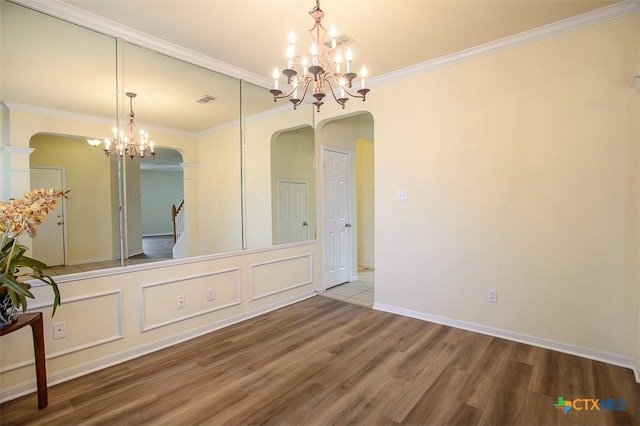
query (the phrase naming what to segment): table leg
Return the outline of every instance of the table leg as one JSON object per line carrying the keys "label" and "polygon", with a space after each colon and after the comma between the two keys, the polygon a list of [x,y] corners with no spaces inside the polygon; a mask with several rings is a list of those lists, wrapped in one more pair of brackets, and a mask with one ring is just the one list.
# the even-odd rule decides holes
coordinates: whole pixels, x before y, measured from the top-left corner
{"label": "table leg", "polygon": [[39,315],[37,320],[31,324],[33,336],[35,361],[37,384],[38,406],[40,410],[48,406],[48,398],[47,381],[45,355],[44,336],[42,313],[38,313]]}

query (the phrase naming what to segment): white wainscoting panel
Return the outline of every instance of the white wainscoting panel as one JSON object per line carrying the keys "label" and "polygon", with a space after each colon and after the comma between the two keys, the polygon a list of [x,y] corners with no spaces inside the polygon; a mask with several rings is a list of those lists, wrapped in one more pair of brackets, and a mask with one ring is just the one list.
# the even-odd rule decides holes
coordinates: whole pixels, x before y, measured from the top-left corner
{"label": "white wainscoting panel", "polygon": [[[140,331],[144,332],[198,316],[241,304],[241,287],[240,268],[234,268],[226,269],[161,281],[142,284],[139,288],[139,295]],[[181,295],[184,300],[184,307],[179,307],[178,299]],[[213,289],[214,299],[208,300],[208,292]]]}
{"label": "white wainscoting panel", "polygon": [[313,261],[311,253],[299,255],[250,264],[250,300],[256,300],[312,283],[313,279]]}
{"label": "white wainscoting panel", "polygon": [[[45,322],[44,327],[47,355],[48,360],[63,356],[120,339],[124,338],[123,329],[122,289],[115,289],[107,291],[94,293],[73,297],[63,298],[63,304],[59,306],[54,317],[50,317],[51,302],[30,305],[30,311],[45,310],[44,315]],[[34,363],[31,345],[27,345],[26,349],[30,355],[27,360],[10,364],[1,369],[0,373],[16,370]],[[66,336],[62,339],[53,340],[51,323],[64,323]],[[11,345],[12,343],[9,339],[21,337],[9,335],[3,337],[3,343]],[[85,312],[92,312],[91,316],[84,315]]]}

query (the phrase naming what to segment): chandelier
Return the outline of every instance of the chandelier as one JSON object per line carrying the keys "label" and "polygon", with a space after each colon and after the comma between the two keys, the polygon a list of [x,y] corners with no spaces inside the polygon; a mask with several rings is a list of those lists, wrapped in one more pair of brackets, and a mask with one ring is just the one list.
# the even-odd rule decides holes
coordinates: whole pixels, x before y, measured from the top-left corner
{"label": "chandelier", "polygon": [[[303,102],[311,87],[314,104],[319,113],[328,89],[336,102],[344,109],[349,97],[360,98],[364,101],[369,90],[365,86],[366,68],[362,66],[360,83],[361,87],[354,94],[353,89],[353,82],[358,76],[352,70],[353,52],[349,47],[344,54],[337,47],[337,39],[335,29],[331,28],[331,39],[330,48],[324,43],[327,32],[321,23],[325,13],[320,9],[319,0],[316,0],[316,6],[309,12],[315,23],[309,32],[313,41],[310,53],[302,55],[296,55],[295,48],[295,35],[292,31],[289,36],[289,43],[286,53],[286,67],[282,72],[291,88],[289,92],[285,94],[279,88],[279,73],[277,67],[273,71],[274,86],[270,91],[273,95],[275,103],[279,99],[288,98],[293,105],[294,110]],[[346,61],[346,72],[342,72],[343,59]],[[301,75],[296,71],[296,67],[302,70]]]}
{"label": "chandelier", "polygon": [[132,105],[133,99],[138,95],[127,91],[126,95],[130,100],[130,112],[128,116],[128,134],[116,127],[113,130],[113,136],[102,141],[98,139],[86,139],[89,144],[96,147],[104,143],[103,150],[106,156],[115,155],[122,157],[126,155],[132,159],[135,157],[155,157],[154,142],[149,140],[149,134],[142,130],[136,131],[136,125],[134,121],[135,116]]}

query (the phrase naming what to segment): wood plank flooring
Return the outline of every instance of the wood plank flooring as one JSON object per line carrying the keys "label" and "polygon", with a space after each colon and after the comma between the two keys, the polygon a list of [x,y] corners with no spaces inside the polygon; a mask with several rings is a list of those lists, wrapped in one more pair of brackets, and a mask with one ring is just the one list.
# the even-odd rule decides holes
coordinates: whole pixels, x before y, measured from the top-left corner
{"label": "wood plank flooring", "polygon": [[[640,425],[638,386],[630,370],[540,348],[369,309],[319,296],[178,345],[50,388],[48,408],[38,411],[35,394],[2,404],[0,408],[0,425],[48,424],[52,425],[106,424],[111,425],[251,425],[255,424],[304,425],[356,424],[361,425],[452,425],[456,424],[521,425]],[[568,400],[588,398],[624,398],[626,410],[570,411],[565,415],[554,407],[559,396]]]}

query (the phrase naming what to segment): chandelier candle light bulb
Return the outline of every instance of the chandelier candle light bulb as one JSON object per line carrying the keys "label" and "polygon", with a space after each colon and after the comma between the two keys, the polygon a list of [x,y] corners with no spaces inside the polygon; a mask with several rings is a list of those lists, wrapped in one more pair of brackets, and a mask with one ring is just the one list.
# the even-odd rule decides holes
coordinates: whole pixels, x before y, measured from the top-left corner
{"label": "chandelier candle light bulb", "polygon": [[318,48],[315,42],[314,42],[311,47],[312,63],[313,66],[317,66],[318,64]]}
{"label": "chandelier candle light bulb", "polygon": [[348,48],[346,52],[347,68],[346,67],[347,73],[350,73],[351,72],[351,68],[353,57],[353,53],[351,49],[352,48]]}
{"label": "chandelier candle light bulb", "polygon": [[[323,104],[328,90],[336,102],[343,108],[349,97],[358,98],[366,102],[366,95],[370,90],[365,87],[366,68],[362,67],[361,89],[351,93],[352,83],[359,76],[352,71],[353,59],[353,52],[350,47],[343,51],[338,46],[338,37],[334,26],[330,26],[330,43],[325,43],[327,31],[322,24],[324,13],[320,8],[320,1],[316,0],[316,5],[309,13],[314,21],[314,25],[309,31],[312,41],[309,53],[296,55],[295,48],[296,37],[292,30],[289,34],[289,44],[286,51],[286,68],[281,71],[285,77],[288,88],[280,89],[278,67],[274,68],[273,76],[274,84],[270,91],[276,103],[278,99],[289,98],[295,109],[302,103],[308,93],[312,93],[312,102],[318,113]],[[346,60],[346,73],[342,74],[343,60]],[[302,90],[301,98],[298,98],[298,89]],[[339,98],[336,91],[340,87]]]}
{"label": "chandelier candle light bulb", "polygon": [[365,66],[363,66],[361,70],[361,89],[365,89],[365,80],[367,76],[367,70]]}

